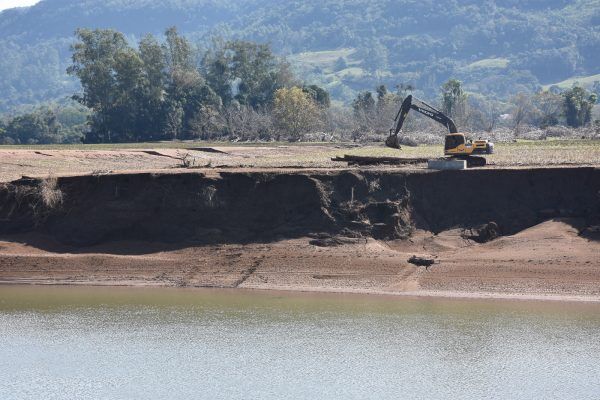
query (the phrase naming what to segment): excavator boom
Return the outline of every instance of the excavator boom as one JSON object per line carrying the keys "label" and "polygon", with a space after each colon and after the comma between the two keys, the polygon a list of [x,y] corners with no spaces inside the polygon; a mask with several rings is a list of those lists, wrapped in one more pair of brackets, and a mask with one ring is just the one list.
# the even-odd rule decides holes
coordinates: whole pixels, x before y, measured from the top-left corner
{"label": "excavator boom", "polygon": [[410,109],[412,109],[446,126],[450,133],[457,133],[458,131],[453,120],[432,106],[420,100],[415,98],[411,95],[408,95],[404,100],[395,119],[395,129],[393,129],[391,133],[395,136],[400,132]]}

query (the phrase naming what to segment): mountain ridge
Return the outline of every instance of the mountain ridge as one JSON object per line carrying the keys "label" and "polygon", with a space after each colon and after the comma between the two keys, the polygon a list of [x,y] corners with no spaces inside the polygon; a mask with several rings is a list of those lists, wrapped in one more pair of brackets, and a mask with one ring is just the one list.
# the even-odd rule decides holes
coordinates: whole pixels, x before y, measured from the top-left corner
{"label": "mountain ridge", "polygon": [[[414,1],[320,0],[291,1],[283,3],[272,0],[258,1],[169,0],[159,3],[149,0],[86,0],[79,2],[67,0],[43,0],[32,7],[6,10],[0,13],[0,52],[5,55],[0,61],[0,73],[4,78],[0,83],[0,111],[28,104],[63,98],[78,90],[78,83],[66,76],[65,70],[69,63],[69,45],[74,42],[73,31],[79,27],[121,30],[132,42],[146,33],[159,35],[168,27],[174,25],[193,42],[206,47],[212,36],[269,42],[276,53],[289,57],[303,80],[323,85],[331,91],[334,98],[348,103],[358,91],[385,84],[391,87],[400,83],[410,83],[426,94],[433,95],[443,81],[452,77],[464,80],[466,90],[494,97],[506,97],[520,91],[530,91],[577,76],[590,76],[600,73],[600,0],[535,0],[522,4],[516,0],[481,1],[477,0],[438,2],[431,0]],[[354,53],[333,63],[296,62],[299,54],[310,54],[352,48]]]}

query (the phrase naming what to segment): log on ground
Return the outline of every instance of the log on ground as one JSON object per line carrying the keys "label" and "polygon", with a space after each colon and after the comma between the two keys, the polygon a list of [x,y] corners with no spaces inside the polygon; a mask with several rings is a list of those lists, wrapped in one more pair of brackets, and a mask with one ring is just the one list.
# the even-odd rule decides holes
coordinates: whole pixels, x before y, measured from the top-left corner
{"label": "log on ground", "polygon": [[335,157],[331,159],[333,161],[346,162],[350,165],[377,165],[382,164],[393,165],[397,165],[416,164],[425,163],[429,160],[426,158],[413,158],[391,157],[375,157],[365,156],[345,155],[342,157]]}

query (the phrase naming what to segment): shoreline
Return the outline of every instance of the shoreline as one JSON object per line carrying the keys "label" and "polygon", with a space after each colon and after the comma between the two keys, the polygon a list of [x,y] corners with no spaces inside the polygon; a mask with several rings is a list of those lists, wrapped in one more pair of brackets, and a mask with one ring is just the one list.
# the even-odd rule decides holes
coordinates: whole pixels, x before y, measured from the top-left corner
{"label": "shoreline", "polygon": [[138,284],[123,284],[83,282],[79,283],[69,282],[35,282],[13,281],[0,281],[0,287],[25,288],[43,287],[48,288],[92,288],[145,290],[143,289],[192,292],[197,291],[213,291],[238,292],[246,294],[252,294],[256,293],[277,295],[278,294],[328,296],[355,296],[375,298],[422,300],[442,300],[506,302],[521,302],[579,304],[600,304],[600,296],[593,296],[562,294],[505,293],[432,291],[394,292],[387,291],[351,290],[319,289],[302,287],[294,288],[284,288],[280,287],[264,288],[197,287],[178,287],[158,285]]}

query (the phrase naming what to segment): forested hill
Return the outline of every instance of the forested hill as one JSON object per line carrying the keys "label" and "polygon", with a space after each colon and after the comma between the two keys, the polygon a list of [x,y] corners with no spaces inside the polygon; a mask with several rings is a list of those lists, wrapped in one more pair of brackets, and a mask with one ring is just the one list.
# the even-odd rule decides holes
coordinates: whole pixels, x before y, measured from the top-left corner
{"label": "forested hill", "polygon": [[542,85],[554,84],[575,77],[583,84],[593,84],[600,76],[600,48],[600,0],[466,0],[461,1],[413,0],[305,0],[298,1],[251,0],[43,0],[33,7],[3,11],[0,17],[0,112],[19,105],[65,97],[78,89],[77,83],[66,75],[74,29],[79,27],[116,29],[125,33],[133,42],[146,33],[161,34],[168,26],[174,26],[200,47],[208,45],[212,36],[232,37],[271,43],[275,52],[287,56],[305,80],[327,86],[334,99],[349,100],[359,91],[383,83],[391,87],[399,83],[410,83],[427,94],[436,93],[441,83],[451,77],[463,80],[467,90],[497,97],[505,97],[519,91],[531,91]]}

